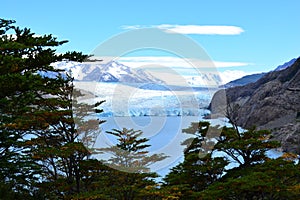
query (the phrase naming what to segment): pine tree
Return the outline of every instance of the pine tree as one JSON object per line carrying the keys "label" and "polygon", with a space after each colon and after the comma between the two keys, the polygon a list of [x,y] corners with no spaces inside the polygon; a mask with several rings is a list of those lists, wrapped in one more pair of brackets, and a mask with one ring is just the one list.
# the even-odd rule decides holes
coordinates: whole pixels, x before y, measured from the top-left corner
{"label": "pine tree", "polygon": [[[55,48],[68,41],[59,41],[51,35],[37,36],[28,29],[14,26],[15,21],[0,19],[0,110],[0,191],[10,194],[11,198],[28,197],[35,195],[41,198],[62,198],[67,195],[80,192],[81,186],[81,179],[80,162],[91,154],[91,148],[86,148],[83,144],[89,145],[95,138],[95,131],[98,131],[100,121],[85,121],[85,116],[97,112],[102,112],[96,108],[103,102],[92,105],[80,105],[74,108],[77,103],[72,97],[80,91],[75,91],[72,83],[73,79],[65,72],[53,68],[51,64],[63,59],[77,61],[83,61],[88,56],[75,52],[70,52],[60,55],[55,54]],[[83,127],[87,123],[94,126]],[[52,73],[56,76],[46,76]],[[80,122],[76,125],[75,121]]]}
{"label": "pine tree", "polygon": [[159,154],[147,155],[150,153],[145,149],[151,146],[145,143],[150,139],[145,138],[141,138],[142,132],[138,130],[128,129],[124,128],[121,130],[114,129],[111,131],[106,132],[116,137],[117,137],[118,143],[114,146],[100,149],[104,152],[112,154],[112,157],[105,162],[106,165],[112,168],[110,175],[110,189],[108,195],[109,196],[114,199],[126,200],[141,199],[146,199],[150,195],[145,188],[149,187],[155,187],[155,181],[152,179],[158,176],[154,173],[150,173],[149,166],[154,163],[162,160],[166,158],[166,156]]}
{"label": "pine tree", "polygon": [[1,167],[0,171],[1,183],[7,184],[11,186],[11,190],[22,192],[23,190],[28,191],[32,187],[32,183],[37,179],[38,171],[32,169],[38,169],[39,167],[24,150],[23,144],[28,137],[32,134],[32,130],[41,130],[45,129],[47,125],[39,122],[36,114],[39,112],[41,96],[48,95],[58,86],[63,84],[64,80],[58,78],[53,80],[39,75],[38,71],[50,71],[55,73],[59,72],[48,64],[58,60],[51,47],[55,47],[65,43],[65,41],[59,42],[50,35],[36,36],[28,28],[22,29],[14,26],[14,21],[8,20],[0,19],[0,66],[1,70],[0,75],[0,134],[0,148],[1,154],[0,159]]}
{"label": "pine tree", "polygon": [[91,143],[95,143],[97,136],[100,132],[99,125],[103,122],[96,119],[86,119],[87,115],[90,118],[92,113],[103,112],[95,108],[103,102],[100,102],[94,105],[89,105],[78,103],[74,95],[81,95],[79,91],[74,90],[71,78],[65,77],[69,79],[64,86],[60,88],[61,94],[57,94],[54,98],[47,98],[42,101],[46,109],[40,112],[39,119],[42,122],[48,125],[47,129],[42,131],[35,131],[35,137],[26,142],[27,148],[32,149],[27,153],[30,153],[36,162],[42,167],[44,174],[41,174],[44,180],[39,186],[47,195],[59,196],[65,198],[74,194],[82,191],[81,186],[81,182],[82,173],[80,167],[80,162],[88,158],[94,152],[90,146]]}

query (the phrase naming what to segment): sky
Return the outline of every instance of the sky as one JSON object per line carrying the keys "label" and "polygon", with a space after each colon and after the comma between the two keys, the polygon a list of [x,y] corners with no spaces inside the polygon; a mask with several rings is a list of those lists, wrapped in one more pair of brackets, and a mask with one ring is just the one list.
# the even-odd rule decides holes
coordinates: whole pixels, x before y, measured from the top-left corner
{"label": "sky", "polygon": [[[45,1],[31,0],[26,1],[20,0],[1,0],[0,18],[16,20],[16,25],[23,27],[29,27],[35,33],[40,35],[47,34],[52,34],[60,40],[68,40],[69,42],[58,48],[58,52],[74,51],[80,51],[87,54],[91,54],[100,45],[121,34],[143,28],[163,28],[165,33],[171,36],[173,32],[177,32],[194,41],[203,49],[214,63],[217,70],[229,79],[246,74],[269,71],[284,63],[300,55],[300,17],[299,12],[300,0],[253,0],[249,1],[231,0],[153,0],[149,1],[133,0],[112,0],[108,1],[100,0],[71,1],[67,0],[49,0]],[[172,60],[165,65],[177,62],[173,55],[152,51],[146,51],[135,54],[130,54],[123,63],[134,65],[152,59],[161,62]]]}

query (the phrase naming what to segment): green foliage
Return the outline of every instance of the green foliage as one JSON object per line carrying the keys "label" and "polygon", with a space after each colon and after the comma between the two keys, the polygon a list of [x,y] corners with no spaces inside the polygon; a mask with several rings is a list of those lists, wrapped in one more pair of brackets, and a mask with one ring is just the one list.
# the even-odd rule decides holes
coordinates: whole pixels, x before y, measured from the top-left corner
{"label": "green foliage", "polygon": [[41,103],[46,95],[53,95],[53,91],[58,91],[60,86],[64,84],[66,80],[59,76],[54,79],[43,77],[37,71],[47,71],[57,73],[59,72],[49,65],[57,59],[54,52],[50,47],[56,47],[66,42],[60,42],[50,35],[37,36],[28,29],[21,29],[13,25],[14,21],[0,19],[0,28],[1,32],[0,39],[0,88],[0,150],[1,154],[0,159],[1,166],[0,173],[1,180],[4,184],[13,185],[12,190],[18,191],[25,188],[31,188],[36,180],[39,173],[39,165],[26,153],[28,149],[23,146],[29,136],[35,134],[36,131],[41,131],[46,129],[48,125],[39,120],[39,114],[45,109]]}
{"label": "green foliage", "polygon": [[[13,25],[14,21],[0,19],[0,118],[0,185],[10,188],[11,196],[18,194],[26,194],[51,199],[64,198],[71,194],[80,192],[81,186],[81,175],[79,163],[91,154],[91,149],[87,149],[82,143],[89,144],[95,140],[95,134],[99,132],[99,124],[103,122],[96,119],[97,125],[82,128],[86,123],[91,125],[90,121],[85,121],[85,116],[96,112],[102,112],[97,108],[102,102],[95,105],[85,105],[77,102],[74,96],[81,95],[79,91],[74,91],[73,79],[65,72],[53,68],[52,63],[65,59],[77,61],[83,61],[88,56],[75,52],[70,52],[60,55],[55,54],[55,48],[67,41],[59,41],[51,35],[37,36],[27,28],[21,29]],[[44,73],[55,74],[53,77],[41,75]]]}
{"label": "green foliage", "polygon": [[215,145],[214,150],[224,152],[228,156],[234,161],[238,163],[241,167],[263,162],[267,159],[266,155],[266,151],[280,147],[280,145],[278,142],[269,140],[270,138],[270,132],[265,130],[261,130],[257,131],[253,130],[246,131],[241,133],[236,129],[225,127],[223,127],[220,137],[218,137],[218,143]]}
{"label": "green foliage", "polygon": [[[192,123],[190,128],[183,130],[194,136],[182,143],[187,146],[185,153],[184,161],[172,169],[165,179],[164,189],[180,187],[181,195],[174,195],[180,199],[263,199],[297,199],[300,193],[299,188],[300,183],[299,174],[299,165],[292,162],[297,158],[290,154],[284,154],[284,157],[275,160],[267,157],[266,152],[271,149],[277,148],[281,145],[277,142],[270,140],[270,132],[262,130],[258,131],[254,130],[239,132],[237,126],[229,127],[223,127],[220,131],[220,127],[209,127],[209,122],[201,122],[197,123]],[[239,164],[236,168],[226,169],[226,166],[231,163]],[[214,140],[218,142],[206,145]],[[213,154],[218,155],[223,155],[223,157],[217,157]]]}
{"label": "green foliage", "polygon": [[76,52],[74,51],[72,52],[66,52],[66,53],[59,56],[59,59],[62,59],[60,60],[65,59],[71,61],[75,61],[82,62],[88,59],[90,57],[87,55],[85,55],[80,52]]}
{"label": "green foliage", "polygon": [[299,165],[297,165],[293,162],[289,161],[280,158],[275,160],[271,159],[261,164],[257,164],[251,167],[247,168],[240,168],[232,173],[231,172],[231,176],[227,176],[226,179],[211,185],[205,190],[199,193],[195,194],[199,199],[238,199],[242,200],[255,199],[272,199],[276,200],[293,199],[298,199],[300,192],[299,188],[300,184],[300,174]]}
{"label": "green foliage", "polygon": [[[181,188],[182,197],[179,199],[190,199],[194,192],[203,190],[209,185],[213,183],[219,179],[225,170],[224,167],[229,163],[223,158],[213,158],[211,153],[207,152],[212,149],[213,143],[211,145],[209,141],[212,138],[207,138],[210,124],[207,122],[200,122],[198,123],[192,123],[188,129],[184,129],[183,131],[193,136],[189,139],[185,140],[182,144],[187,146],[185,150],[183,163],[182,163],[171,169],[171,172],[166,176],[164,180],[167,187],[171,186]],[[220,132],[217,127],[210,130],[215,133]],[[211,133],[210,132],[210,136],[215,134]]]}
{"label": "green foliage", "polygon": [[121,130],[113,129],[113,131],[108,131],[107,133],[117,137],[118,143],[114,146],[106,148],[100,149],[104,152],[112,154],[112,156],[106,163],[109,167],[113,167],[109,175],[110,187],[109,196],[115,199],[122,199],[126,200],[135,199],[144,199],[150,195],[146,189],[144,188],[155,187],[155,183],[153,179],[158,176],[154,173],[149,172],[149,165],[162,160],[166,157],[158,154],[148,155],[149,152],[145,149],[151,145],[145,144],[149,139],[145,138],[141,138],[142,132],[138,130],[128,129],[124,128]]}
{"label": "green foliage", "polygon": [[116,169],[123,171],[134,173],[138,173],[149,172],[149,165],[164,159],[166,157],[158,154],[148,155],[149,152],[145,149],[151,146],[145,143],[150,139],[144,138],[140,138],[142,131],[138,130],[128,129],[124,128],[121,130],[113,129],[113,131],[107,131],[107,133],[113,135],[117,137],[118,143],[114,146],[100,149],[105,152],[114,155],[108,160],[107,164]]}

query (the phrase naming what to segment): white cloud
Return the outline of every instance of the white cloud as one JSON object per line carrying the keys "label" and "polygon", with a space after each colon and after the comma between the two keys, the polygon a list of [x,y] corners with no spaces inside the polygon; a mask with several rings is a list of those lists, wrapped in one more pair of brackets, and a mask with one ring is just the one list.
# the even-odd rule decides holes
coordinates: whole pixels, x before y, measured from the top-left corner
{"label": "white cloud", "polygon": [[202,60],[186,58],[185,59],[177,57],[165,56],[146,56],[142,57],[122,57],[118,59],[118,62],[133,68],[147,66],[161,66],[170,67],[177,68],[175,67],[186,68],[219,68],[234,67],[238,67],[247,66],[251,63],[239,62],[226,62],[207,60]]}
{"label": "white cloud", "polygon": [[266,72],[264,71],[256,71],[246,72],[242,70],[226,70],[222,72],[219,72],[219,74],[222,80],[223,84],[225,84],[229,82],[243,77],[244,76],[250,75],[253,74],[258,74]]}
{"label": "white cloud", "polygon": [[234,67],[241,67],[250,65],[250,63],[240,62],[227,62],[213,61],[214,65],[218,68]]}
{"label": "white cloud", "polygon": [[[177,73],[166,72],[162,72],[148,71],[149,72],[154,76],[164,81],[168,84],[173,85],[186,85],[188,80],[192,77],[194,80],[198,74],[199,79],[199,85],[214,85],[218,84],[216,79],[214,80],[212,75],[215,74],[215,75],[220,77],[221,79],[221,83],[219,84],[225,84],[229,82],[243,77],[244,76],[249,75],[254,73],[252,72],[247,72],[239,70],[227,70],[223,72],[220,72],[216,71],[211,73],[209,72],[200,73],[193,76],[183,76]],[[212,80],[202,80],[201,74],[203,75],[207,74]],[[209,83],[206,81],[210,81]]]}
{"label": "white cloud", "polygon": [[163,29],[168,33],[192,34],[207,35],[238,35],[244,32],[244,30],[240,27],[236,26],[222,25],[179,25],[164,24],[160,25],[142,26],[140,25],[122,26],[123,29],[129,30],[133,30],[143,28],[156,28]]}
{"label": "white cloud", "polygon": [[223,72],[219,72],[219,74],[222,80],[222,83],[225,84],[229,82],[240,78],[247,75],[252,74],[253,74],[253,72],[251,73],[239,70],[227,70]]}

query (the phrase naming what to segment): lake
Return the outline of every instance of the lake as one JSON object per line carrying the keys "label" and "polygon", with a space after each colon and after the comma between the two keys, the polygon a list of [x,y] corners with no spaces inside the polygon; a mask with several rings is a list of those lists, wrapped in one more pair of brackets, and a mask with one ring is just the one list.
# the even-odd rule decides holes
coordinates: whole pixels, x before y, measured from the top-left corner
{"label": "lake", "polygon": [[[151,146],[147,149],[150,154],[159,154],[163,153],[167,158],[150,166],[151,170],[163,176],[168,172],[170,168],[178,164],[183,158],[184,147],[180,144],[190,136],[186,134],[182,133],[182,129],[188,128],[192,122],[197,122],[204,119],[202,118],[210,112],[205,108],[207,108],[213,95],[219,88],[197,87],[190,87],[149,84],[133,84],[111,83],[85,82],[75,82],[76,89],[83,91],[87,94],[83,101],[87,103],[93,103],[98,101],[105,100],[106,102],[99,107],[105,111],[99,115],[101,120],[106,120],[106,123],[101,125],[102,130],[97,139],[94,147],[101,148],[117,144],[116,138],[105,133],[105,131],[109,131],[113,129],[122,129],[124,128],[137,130],[141,130],[143,133],[142,137],[148,138]],[[209,121],[213,124],[225,125],[224,120],[214,119]],[[106,154],[97,156],[98,159],[107,159],[109,155]]]}
{"label": "lake", "polygon": [[[204,119],[200,116],[150,116],[130,117],[102,117],[101,119],[107,121],[101,125],[102,131],[98,137],[95,146],[96,148],[111,146],[117,143],[116,138],[104,132],[114,129],[120,129],[124,128],[144,131],[142,137],[145,137],[149,139],[149,144],[152,146],[147,149],[150,154],[158,154],[162,153],[169,157],[162,161],[156,163],[150,166],[152,172],[156,172],[162,176],[166,175],[169,171],[170,168],[176,166],[179,162],[183,161],[183,153],[185,147],[181,145],[181,142],[192,136],[182,133],[182,129],[188,128],[192,122],[197,122]],[[226,125],[225,121],[220,119],[209,120],[214,125],[218,124],[222,125]],[[100,159],[107,159],[107,155],[102,155],[97,158]]]}

